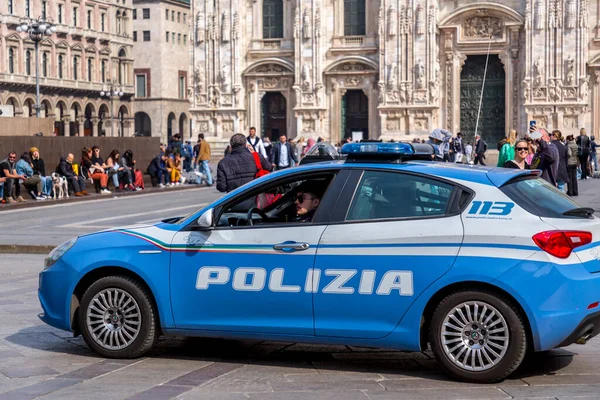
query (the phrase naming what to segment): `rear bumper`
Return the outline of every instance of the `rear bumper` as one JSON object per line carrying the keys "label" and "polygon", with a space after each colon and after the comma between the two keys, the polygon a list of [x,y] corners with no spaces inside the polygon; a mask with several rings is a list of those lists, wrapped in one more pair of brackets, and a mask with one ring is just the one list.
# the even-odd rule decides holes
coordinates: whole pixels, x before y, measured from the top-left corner
{"label": "rear bumper", "polygon": [[558,345],[558,347],[565,347],[575,343],[581,344],[585,344],[587,341],[600,334],[600,311],[599,311],[585,317],[567,338],[563,342]]}

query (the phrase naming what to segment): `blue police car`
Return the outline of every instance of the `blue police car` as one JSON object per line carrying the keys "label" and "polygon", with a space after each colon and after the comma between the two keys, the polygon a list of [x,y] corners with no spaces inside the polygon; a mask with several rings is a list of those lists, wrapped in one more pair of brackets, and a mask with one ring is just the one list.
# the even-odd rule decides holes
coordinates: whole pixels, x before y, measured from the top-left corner
{"label": "blue police car", "polygon": [[39,317],[52,326],[82,335],[89,346],[104,357],[137,358],[152,348],[159,335],[175,335],[272,340],[392,348],[417,352],[430,347],[444,369],[456,378],[474,382],[496,382],[514,372],[529,351],[541,351],[588,341],[600,332],[600,223],[589,208],[583,208],[539,178],[539,171],[531,171],[468,166],[412,160],[432,153],[407,143],[356,143],[343,146],[346,159],[312,164],[273,173],[237,189],[196,213],[155,224],[114,229],[75,238],[55,248],[48,256],[39,283],[39,298],[44,312]]}

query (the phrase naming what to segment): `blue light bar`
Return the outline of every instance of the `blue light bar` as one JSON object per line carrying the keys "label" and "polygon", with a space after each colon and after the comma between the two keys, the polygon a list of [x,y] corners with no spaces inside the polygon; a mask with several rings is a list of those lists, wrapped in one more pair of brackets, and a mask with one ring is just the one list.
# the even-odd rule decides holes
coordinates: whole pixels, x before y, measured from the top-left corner
{"label": "blue light bar", "polygon": [[393,156],[401,157],[402,156],[409,156],[415,154],[414,148],[408,143],[403,143],[399,142],[395,143],[348,143],[343,145],[340,152],[342,154],[346,154],[350,156]]}

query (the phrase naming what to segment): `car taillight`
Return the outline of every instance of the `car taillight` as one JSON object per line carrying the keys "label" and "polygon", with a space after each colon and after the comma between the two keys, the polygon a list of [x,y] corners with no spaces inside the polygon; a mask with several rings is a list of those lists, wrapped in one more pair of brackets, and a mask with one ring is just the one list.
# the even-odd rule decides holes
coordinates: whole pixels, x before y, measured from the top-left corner
{"label": "car taillight", "polygon": [[590,232],[578,231],[556,231],[547,231],[541,232],[533,236],[533,240],[541,249],[554,256],[560,258],[568,258],[570,255],[573,249],[588,244],[592,242],[592,235]]}

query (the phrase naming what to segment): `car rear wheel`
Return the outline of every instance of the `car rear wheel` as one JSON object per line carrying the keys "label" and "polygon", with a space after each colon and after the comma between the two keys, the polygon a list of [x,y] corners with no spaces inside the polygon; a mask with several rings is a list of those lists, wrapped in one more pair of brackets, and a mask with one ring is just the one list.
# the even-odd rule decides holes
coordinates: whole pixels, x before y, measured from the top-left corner
{"label": "car rear wheel", "polygon": [[89,287],[84,294],[79,309],[79,319],[81,332],[87,344],[94,350],[103,356],[113,358],[138,358],[152,348],[158,337],[157,324],[157,314],[151,297],[145,288],[132,278],[121,276],[109,276],[98,280]]}
{"label": "car rear wheel", "polygon": [[496,382],[505,378],[517,369],[524,359],[527,348],[527,339],[523,320],[509,300],[499,296],[481,291],[460,291],[447,296],[438,306],[432,316],[430,332],[430,342],[434,353],[438,361],[447,372],[458,379],[471,382],[484,383]]}

